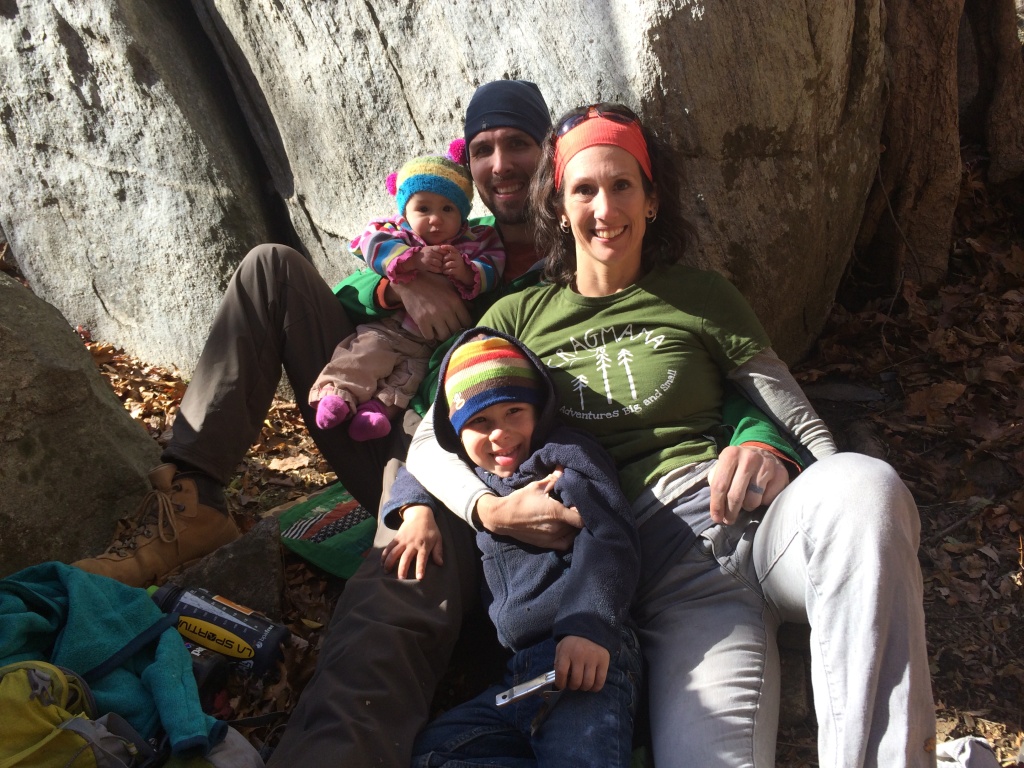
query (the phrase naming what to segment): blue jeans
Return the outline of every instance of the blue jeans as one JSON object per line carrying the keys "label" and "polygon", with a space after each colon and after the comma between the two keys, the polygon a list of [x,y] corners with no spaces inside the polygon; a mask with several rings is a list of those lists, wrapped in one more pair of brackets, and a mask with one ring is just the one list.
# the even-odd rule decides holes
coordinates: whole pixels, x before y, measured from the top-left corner
{"label": "blue jeans", "polygon": [[565,690],[547,711],[533,735],[530,728],[544,703],[544,697],[536,695],[499,708],[495,704],[495,697],[502,691],[552,670],[557,642],[551,639],[517,653],[509,662],[502,684],[493,686],[472,700],[449,710],[427,725],[417,739],[414,750],[413,768],[504,766],[508,768],[533,768],[538,766],[591,768],[595,766],[629,766],[632,752],[633,721],[640,694],[641,661],[637,638],[631,629],[623,628],[620,651],[612,660],[604,687],[597,693]]}

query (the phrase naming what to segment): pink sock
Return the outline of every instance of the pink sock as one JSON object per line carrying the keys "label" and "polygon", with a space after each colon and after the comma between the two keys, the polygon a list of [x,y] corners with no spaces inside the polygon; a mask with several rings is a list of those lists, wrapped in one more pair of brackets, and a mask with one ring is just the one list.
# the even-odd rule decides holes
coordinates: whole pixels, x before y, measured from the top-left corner
{"label": "pink sock", "polygon": [[352,420],[348,430],[349,435],[355,440],[362,441],[379,438],[388,435],[391,429],[391,424],[384,405],[378,400],[372,399],[358,406],[357,411]]}
{"label": "pink sock", "polygon": [[321,429],[327,429],[335,427],[347,419],[350,414],[350,407],[342,397],[332,394],[326,396],[319,401],[315,420],[317,426]]}

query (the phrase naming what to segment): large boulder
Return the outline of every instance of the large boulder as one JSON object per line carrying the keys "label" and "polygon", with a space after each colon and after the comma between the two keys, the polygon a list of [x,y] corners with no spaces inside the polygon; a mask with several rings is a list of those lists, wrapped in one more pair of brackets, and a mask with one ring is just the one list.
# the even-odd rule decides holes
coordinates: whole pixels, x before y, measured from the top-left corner
{"label": "large boulder", "polygon": [[851,253],[868,190],[876,173],[885,89],[884,19],[880,0],[796,6],[765,2],[709,5],[696,0],[615,2],[527,0],[514,6],[471,1],[391,3],[281,3],[274,0],[195,0],[189,5],[100,0],[84,4],[5,0],[0,5],[0,44],[13,53],[0,59],[0,169],[6,180],[0,223],[32,288],[96,334],[154,362],[191,368],[232,265],[267,229],[248,149],[253,138],[301,245],[330,282],[355,268],[344,246],[368,219],[394,209],[382,182],[406,157],[441,150],[460,132],[465,104],[478,83],[507,76],[535,80],[556,112],[600,99],[624,101],[664,128],[681,152],[687,178],[684,205],[701,238],[696,260],[728,274],[754,304],[784,357],[794,358],[806,349],[821,327]]}
{"label": "large boulder", "polygon": [[130,515],[149,487],[146,473],[158,461],[159,449],[142,427],[132,420],[99,373],[87,349],[59,312],[12,278],[0,273],[0,418],[0,577],[45,560],[70,561],[102,549],[111,538],[117,518]]}
{"label": "large boulder", "polygon": [[216,58],[187,4],[97,0],[86,3],[6,0],[0,3],[0,219],[18,265],[37,294],[60,309],[68,320],[152,363],[177,366],[187,374],[192,369],[226,282],[242,254],[269,236],[261,195],[258,157]]}
{"label": "large boulder", "polygon": [[846,266],[876,165],[884,99],[883,19],[880,0],[815,4],[670,2],[666,0],[527,2],[511,5],[460,0],[448,2],[288,4],[264,0],[192,0],[220,54],[295,227],[320,270],[332,280],[353,267],[341,254],[346,240],[372,216],[390,212],[393,203],[384,191],[383,178],[407,156],[440,150],[459,132],[466,102],[478,83],[507,76],[537,81],[556,114],[577,105],[604,100],[622,100],[665,127],[682,152],[687,176],[685,206],[701,237],[700,261],[728,273],[751,300],[785,357],[802,353],[819,331]]}

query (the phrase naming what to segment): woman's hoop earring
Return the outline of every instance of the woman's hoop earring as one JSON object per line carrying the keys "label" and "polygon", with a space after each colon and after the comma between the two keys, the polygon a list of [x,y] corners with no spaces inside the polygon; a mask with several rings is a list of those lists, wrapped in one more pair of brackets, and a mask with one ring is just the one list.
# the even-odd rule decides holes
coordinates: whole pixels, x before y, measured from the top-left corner
{"label": "woman's hoop earring", "polygon": [[647,223],[654,223],[657,217],[657,212],[652,211],[648,213],[648,215],[646,219]]}
{"label": "woman's hoop earring", "polygon": [[571,230],[570,224],[569,224],[568,220],[562,219],[559,224],[559,227],[562,232],[568,234]]}

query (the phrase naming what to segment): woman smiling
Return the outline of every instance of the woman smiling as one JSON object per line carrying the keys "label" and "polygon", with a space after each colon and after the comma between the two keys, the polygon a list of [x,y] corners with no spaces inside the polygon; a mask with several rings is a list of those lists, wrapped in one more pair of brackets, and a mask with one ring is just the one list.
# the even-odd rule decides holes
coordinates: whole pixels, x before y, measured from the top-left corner
{"label": "woman smiling", "polygon": [[[681,264],[690,231],[680,215],[679,186],[670,153],[633,113],[620,105],[598,104],[577,109],[560,119],[548,139],[530,197],[549,284],[500,300],[480,323],[517,337],[548,366],[566,423],[589,430],[613,457],[639,527],[643,571],[634,609],[647,665],[654,761],[658,766],[773,767],[778,716],[779,674],[776,629],[782,621],[810,622],[820,764],[831,766],[934,766],[934,720],[925,643],[921,576],[916,556],[920,523],[912,497],[891,466],[863,455],[837,453],[831,436],[778,356],[753,311],[736,289],[720,275]],[[792,481],[778,455],[757,444],[719,450],[710,435],[721,424],[725,382],[731,382],[767,413],[816,460]],[[409,469],[444,503],[470,520],[488,490],[435,446],[427,417],[409,455]],[[714,500],[737,461],[755,469],[741,503],[724,508]]]}

